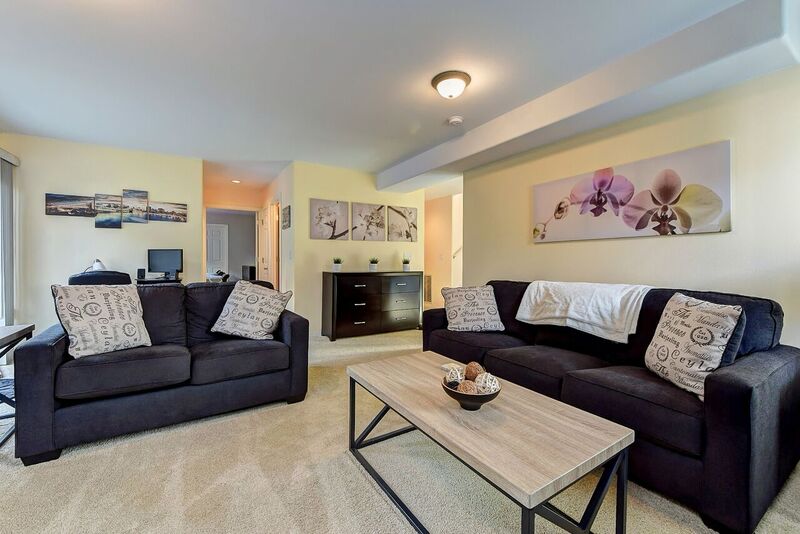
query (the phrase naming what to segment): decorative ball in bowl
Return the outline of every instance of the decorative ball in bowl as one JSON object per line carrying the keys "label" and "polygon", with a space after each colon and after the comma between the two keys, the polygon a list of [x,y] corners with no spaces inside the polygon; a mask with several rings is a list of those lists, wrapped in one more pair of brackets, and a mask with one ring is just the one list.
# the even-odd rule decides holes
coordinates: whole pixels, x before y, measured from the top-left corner
{"label": "decorative ball in bowl", "polygon": [[451,368],[442,380],[442,386],[445,392],[459,403],[462,409],[473,411],[480,409],[482,405],[495,399],[501,391],[501,386],[496,377],[486,372],[476,362],[471,362],[466,369],[466,373],[459,368]]}

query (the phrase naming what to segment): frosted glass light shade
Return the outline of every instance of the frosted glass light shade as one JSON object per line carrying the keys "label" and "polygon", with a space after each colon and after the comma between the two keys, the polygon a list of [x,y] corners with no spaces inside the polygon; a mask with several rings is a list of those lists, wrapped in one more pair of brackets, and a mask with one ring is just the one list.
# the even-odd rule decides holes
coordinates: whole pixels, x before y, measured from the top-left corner
{"label": "frosted glass light shade", "polygon": [[449,99],[454,99],[461,95],[471,80],[470,76],[467,73],[459,71],[448,71],[439,74],[433,78],[432,85],[442,97]]}

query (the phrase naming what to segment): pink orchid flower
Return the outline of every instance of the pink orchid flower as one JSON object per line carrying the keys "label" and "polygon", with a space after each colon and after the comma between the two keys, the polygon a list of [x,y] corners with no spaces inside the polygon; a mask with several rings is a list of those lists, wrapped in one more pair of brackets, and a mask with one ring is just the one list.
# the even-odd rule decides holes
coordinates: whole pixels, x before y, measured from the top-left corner
{"label": "pink orchid flower", "polygon": [[570,194],[571,203],[580,205],[579,213],[583,214],[590,211],[595,218],[606,212],[606,206],[609,205],[616,216],[618,216],[620,208],[630,201],[634,193],[634,186],[628,179],[621,175],[615,175],[612,167],[595,171],[593,178],[586,178],[574,186]]}
{"label": "pink orchid flower", "polygon": [[722,201],[714,191],[702,185],[692,184],[682,188],[681,177],[673,169],[665,169],[657,174],[650,189],[639,192],[623,209],[623,221],[629,226],[640,231],[652,223],[656,224],[651,229],[661,235],[676,234],[679,227],[682,233],[688,233],[692,227],[710,223],[722,212]]}

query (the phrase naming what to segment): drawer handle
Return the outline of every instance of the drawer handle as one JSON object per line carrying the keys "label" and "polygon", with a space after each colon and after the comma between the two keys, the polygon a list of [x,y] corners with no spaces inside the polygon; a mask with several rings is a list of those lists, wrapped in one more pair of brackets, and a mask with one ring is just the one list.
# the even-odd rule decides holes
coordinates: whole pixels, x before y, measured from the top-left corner
{"label": "drawer handle", "polygon": [[362,325],[366,324],[366,321],[357,321],[352,324],[356,325]]}
{"label": "drawer handle", "polygon": [[402,303],[407,301],[404,299],[400,300],[397,300],[394,302],[398,303]]}
{"label": "drawer handle", "polygon": [[365,288],[366,286],[366,284],[354,284],[354,287],[357,288]]}
{"label": "drawer handle", "polygon": [[364,306],[367,304],[365,303],[354,303],[354,306]]}
{"label": "drawer handle", "polygon": [[396,283],[397,286],[407,286],[407,283]]}
{"label": "drawer handle", "polygon": [[400,318],[395,318],[396,321],[404,320],[408,319],[405,317],[398,317]]}

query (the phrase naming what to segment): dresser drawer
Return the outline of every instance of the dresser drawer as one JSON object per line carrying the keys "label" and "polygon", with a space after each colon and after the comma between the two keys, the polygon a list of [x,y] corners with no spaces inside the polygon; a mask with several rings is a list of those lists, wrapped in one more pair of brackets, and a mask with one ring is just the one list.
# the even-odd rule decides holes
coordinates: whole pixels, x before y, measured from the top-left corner
{"label": "dresser drawer", "polygon": [[404,330],[417,328],[419,325],[419,309],[413,309],[407,310],[386,311],[382,313],[382,330],[385,331]]}
{"label": "dresser drawer", "polygon": [[381,331],[381,312],[368,312],[361,314],[357,313],[351,316],[338,318],[336,325],[337,337],[347,337],[364,335],[378,333]]}
{"label": "dresser drawer", "polygon": [[412,293],[390,293],[382,295],[382,301],[381,310],[386,311],[401,310],[412,309],[418,311],[420,304],[419,291]]}
{"label": "dresser drawer", "polygon": [[416,275],[411,275],[409,276],[388,276],[383,278],[382,283],[382,293],[396,293],[419,292],[420,288],[420,276]]}
{"label": "dresser drawer", "polygon": [[337,316],[344,318],[362,318],[371,313],[381,313],[381,302],[382,298],[380,294],[366,295],[344,297],[337,302]]}
{"label": "dresser drawer", "polygon": [[339,298],[348,298],[381,293],[381,282],[379,278],[366,276],[343,276],[337,278],[337,290]]}

